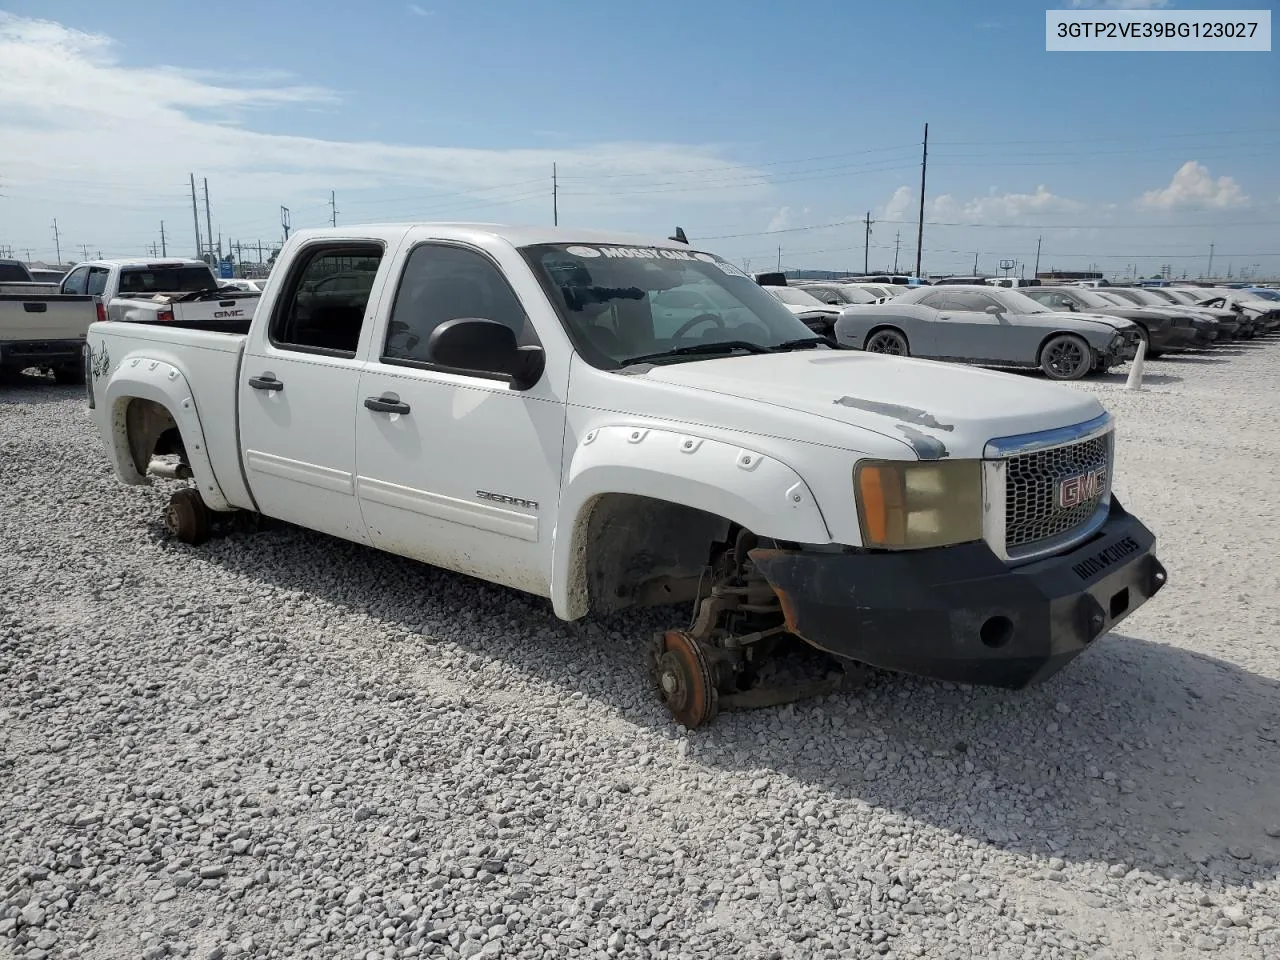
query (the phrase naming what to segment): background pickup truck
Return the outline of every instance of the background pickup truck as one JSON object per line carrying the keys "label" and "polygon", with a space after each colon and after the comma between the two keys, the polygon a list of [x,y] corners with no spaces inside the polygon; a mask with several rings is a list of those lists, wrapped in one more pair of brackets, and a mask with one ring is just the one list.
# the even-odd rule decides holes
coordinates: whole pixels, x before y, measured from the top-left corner
{"label": "background pickup truck", "polygon": [[69,295],[92,295],[103,305],[98,318],[127,322],[148,321],[194,323],[234,328],[253,315],[260,293],[220,289],[212,271],[204,261],[178,258],[152,259],[137,258],[88,261],[76,264],[61,282],[60,292]]}
{"label": "background pickup truck", "polygon": [[[750,277],[720,258],[673,241],[567,230],[428,223],[301,231],[287,241],[259,310],[236,333],[209,331],[199,323],[94,323],[89,407],[114,470],[126,484],[145,484],[152,475],[193,480],[171,498],[165,524],[188,544],[208,537],[216,514],[251,511],[548,598],[561,619],[646,605],[691,604],[648,650],[652,679],[677,721],[695,728],[723,709],[776,703],[839,685],[841,670],[812,683],[770,688],[760,664],[793,649],[837,667],[866,664],[947,680],[1021,688],[1051,675],[1162,589],[1165,579],[1152,534],[1111,495],[1115,431],[1095,397],[1067,387],[943,363],[845,350],[811,331]],[[720,306],[690,317],[683,291]]]}
{"label": "background pickup truck", "polygon": [[51,372],[59,383],[83,383],[85,346],[88,328],[97,318],[94,298],[89,296],[67,296],[45,293],[14,294],[0,293],[0,374],[11,374],[30,367]]}
{"label": "background pickup truck", "polygon": [[20,261],[11,259],[0,259],[0,294],[51,294],[59,292],[58,282],[43,282],[34,277],[26,265]]}

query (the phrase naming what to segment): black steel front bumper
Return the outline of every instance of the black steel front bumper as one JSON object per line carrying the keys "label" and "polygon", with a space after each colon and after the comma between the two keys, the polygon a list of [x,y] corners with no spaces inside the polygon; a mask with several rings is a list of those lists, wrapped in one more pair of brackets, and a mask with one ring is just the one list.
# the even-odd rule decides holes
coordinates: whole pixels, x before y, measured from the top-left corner
{"label": "black steel front bumper", "polygon": [[1107,522],[1093,538],[1063,554],[1019,566],[1008,566],[982,542],[919,551],[830,553],[816,551],[757,549],[750,556],[781,599],[788,630],[820,649],[879,667],[941,680],[1017,689],[1036,684],[1051,676],[1161,589],[1167,574],[1155,556],[1155,536],[1113,499]]}

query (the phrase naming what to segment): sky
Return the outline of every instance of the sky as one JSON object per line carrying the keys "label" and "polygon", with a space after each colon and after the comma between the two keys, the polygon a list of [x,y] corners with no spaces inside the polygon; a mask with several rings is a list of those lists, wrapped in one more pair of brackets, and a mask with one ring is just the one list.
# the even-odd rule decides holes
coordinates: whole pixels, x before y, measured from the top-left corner
{"label": "sky", "polygon": [[[0,0],[0,246],[23,258],[53,260],[55,219],[62,256],[149,254],[164,222],[169,255],[196,253],[189,176],[195,174],[202,232],[206,177],[214,238],[269,250],[282,236],[280,207],[288,207],[292,228],[394,220],[475,220],[614,229],[665,236],[681,225],[692,243],[756,270],[787,268],[909,270],[915,266],[922,135],[930,124],[922,266],[926,273],[999,271],[1002,258],[1030,277],[1040,242],[1040,268],[1202,275],[1213,244],[1214,272],[1280,276],[1280,62],[1274,53],[1046,53],[1045,5],[1021,1],[898,0],[855,4],[842,0],[796,0],[789,7],[752,0],[526,3],[521,0],[383,0],[357,5],[324,1],[120,3]],[[1058,6],[1179,7],[1175,0],[1059,0]],[[1182,7],[1236,9],[1240,4],[1193,0]]]}

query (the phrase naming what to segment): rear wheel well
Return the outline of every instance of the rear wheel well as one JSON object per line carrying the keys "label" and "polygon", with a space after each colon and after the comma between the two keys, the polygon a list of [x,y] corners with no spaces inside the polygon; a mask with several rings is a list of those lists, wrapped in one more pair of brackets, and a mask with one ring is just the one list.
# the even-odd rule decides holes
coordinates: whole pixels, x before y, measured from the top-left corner
{"label": "rear wheel well", "polygon": [[145,476],[152,458],[157,455],[177,454],[185,464],[187,458],[180,431],[171,413],[160,403],[145,398],[131,398],[125,412],[125,424],[130,454],[134,466],[139,474]]}
{"label": "rear wheel well", "polygon": [[694,600],[718,545],[728,543],[735,525],[724,517],[684,505],[634,494],[608,493],[594,497],[580,513],[574,525],[568,589],[570,606],[577,615],[610,613],[630,607],[663,605]]}

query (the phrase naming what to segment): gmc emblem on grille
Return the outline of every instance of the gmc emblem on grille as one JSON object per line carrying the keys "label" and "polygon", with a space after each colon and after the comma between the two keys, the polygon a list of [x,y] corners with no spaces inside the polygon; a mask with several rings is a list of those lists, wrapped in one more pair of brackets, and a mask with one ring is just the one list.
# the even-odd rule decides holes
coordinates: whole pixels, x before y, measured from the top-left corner
{"label": "gmc emblem on grille", "polygon": [[1100,497],[1105,486],[1107,477],[1106,467],[1100,467],[1066,478],[1058,483],[1056,491],[1057,507],[1065,509],[1074,507]]}

